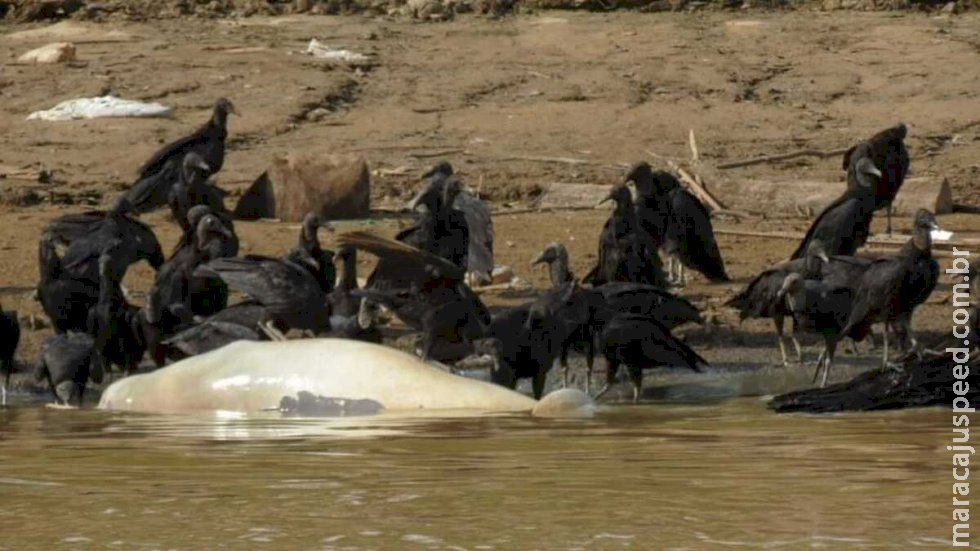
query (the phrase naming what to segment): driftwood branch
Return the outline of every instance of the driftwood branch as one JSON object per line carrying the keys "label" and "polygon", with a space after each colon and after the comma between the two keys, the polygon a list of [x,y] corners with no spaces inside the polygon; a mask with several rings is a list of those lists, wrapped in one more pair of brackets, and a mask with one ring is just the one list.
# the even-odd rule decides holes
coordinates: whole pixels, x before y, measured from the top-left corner
{"label": "driftwood branch", "polygon": [[690,128],[689,133],[689,145],[691,150],[692,156],[692,162],[696,163],[700,162],[700,156],[695,136],[694,130]]}
{"label": "driftwood branch", "polygon": [[695,177],[685,169],[681,167],[675,162],[659,155],[648,150],[647,153],[651,156],[665,161],[671,169],[677,174],[680,181],[700,200],[707,205],[710,210],[714,212],[727,210],[725,206],[721,203],[699,183]]}
{"label": "driftwood branch", "polygon": [[[802,233],[796,232],[770,231],[744,230],[721,228],[714,228],[714,234],[773,239],[783,239],[800,241],[806,236]],[[865,250],[869,252],[893,252],[895,248],[904,245],[910,237],[905,235],[891,237],[883,236],[873,236],[868,239]],[[943,249],[954,247],[963,248],[980,246],[980,240],[971,239],[940,242],[933,242],[933,256],[940,257],[952,256],[951,252]]]}
{"label": "driftwood branch", "polygon": [[822,158],[832,157],[842,155],[847,152],[849,148],[840,148],[827,151],[812,149],[801,150],[782,154],[759,157],[751,159],[726,163],[717,165],[717,169],[729,169],[781,161],[788,160],[800,157],[811,156]]}
{"label": "driftwood branch", "polygon": [[411,157],[421,159],[439,157],[466,152],[466,150],[461,148],[451,148],[442,150],[427,152],[412,152],[407,155]]}
{"label": "driftwood branch", "polygon": [[531,155],[509,155],[507,156],[496,158],[500,161],[522,161],[563,164],[576,165],[594,165],[605,166],[615,168],[625,168],[627,165],[620,163],[613,163],[604,161],[566,157],[543,156]]}

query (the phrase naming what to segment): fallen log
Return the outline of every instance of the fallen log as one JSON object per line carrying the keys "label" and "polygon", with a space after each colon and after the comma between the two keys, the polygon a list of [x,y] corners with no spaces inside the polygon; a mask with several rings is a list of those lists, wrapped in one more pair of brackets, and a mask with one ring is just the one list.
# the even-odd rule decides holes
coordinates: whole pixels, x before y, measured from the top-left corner
{"label": "fallen log", "polygon": [[[719,189],[722,200],[732,209],[753,211],[798,213],[811,211],[816,215],[845,191],[847,183],[806,180],[732,180]],[[897,216],[911,216],[918,208],[925,208],[937,214],[947,214],[953,211],[952,193],[948,181],[941,177],[930,176],[906,179],[894,203]]]}

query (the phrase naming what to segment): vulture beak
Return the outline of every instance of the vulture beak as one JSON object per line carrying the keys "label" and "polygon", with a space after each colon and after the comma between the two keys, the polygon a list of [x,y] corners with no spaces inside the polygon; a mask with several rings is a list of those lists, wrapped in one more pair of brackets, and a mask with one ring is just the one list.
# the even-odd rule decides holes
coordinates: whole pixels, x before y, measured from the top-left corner
{"label": "vulture beak", "polygon": [[224,224],[219,221],[216,225],[215,230],[220,234],[231,239],[233,236],[232,232]]}
{"label": "vulture beak", "polygon": [[817,257],[826,264],[830,264],[830,260],[829,257],[826,252],[822,251],[819,251]]}
{"label": "vulture beak", "polygon": [[872,163],[870,159],[866,158],[862,158],[862,159],[858,161],[857,167],[858,171],[862,173],[871,175],[878,178],[882,177],[881,171]]}
{"label": "vulture beak", "polygon": [[539,255],[532,260],[531,265],[533,266],[538,264],[545,263],[549,261],[548,254],[551,251],[547,250],[542,251]]}
{"label": "vulture beak", "polygon": [[201,160],[200,161],[194,164],[193,166],[198,169],[199,169],[205,172],[211,172],[211,168],[205,161]]}
{"label": "vulture beak", "polygon": [[932,222],[931,227],[930,236],[933,241],[942,242],[949,241],[953,237],[954,233],[949,231],[943,230],[940,228],[936,222]]}
{"label": "vulture beak", "polygon": [[330,232],[335,232],[336,230],[334,224],[329,221],[321,221],[318,227],[321,228],[325,229]]}
{"label": "vulture beak", "polygon": [[228,113],[233,115],[240,116],[241,116],[241,114],[232,103],[229,102],[229,104]]}
{"label": "vulture beak", "polygon": [[425,186],[407,205],[408,210],[415,211],[421,203],[424,198],[431,192],[433,187],[431,183]]}
{"label": "vulture beak", "polygon": [[596,208],[600,207],[601,206],[607,202],[612,201],[614,198],[613,192],[611,190],[610,193],[603,199],[596,204]]}

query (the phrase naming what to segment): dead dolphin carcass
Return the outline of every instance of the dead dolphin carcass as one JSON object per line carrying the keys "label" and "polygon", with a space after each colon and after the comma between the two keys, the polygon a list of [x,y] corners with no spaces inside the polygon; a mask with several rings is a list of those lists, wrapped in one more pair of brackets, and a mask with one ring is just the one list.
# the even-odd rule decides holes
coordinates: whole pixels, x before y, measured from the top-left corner
{"label": "dead dolphin carcass", "polygon": [[[192,357],[150,373],[131,376],[113,383],[103,393],[98,407],[105,410],[162,413],[182,413],[215,411],[253,413],[278,408],[283,402],[307,393],[335,407],[340,415],[429,411],[502,413],[511,412],[531,412],[539,403],[529,397],[493,384],[451,374],[423,362],[416,357],[390,347],[346,339],[305,339],[280,342],[241,341],[202,355]],[[591,415],[591,401],[557,392],[555,398],[543,400],[551,417],[567,409],[569,416]]]}

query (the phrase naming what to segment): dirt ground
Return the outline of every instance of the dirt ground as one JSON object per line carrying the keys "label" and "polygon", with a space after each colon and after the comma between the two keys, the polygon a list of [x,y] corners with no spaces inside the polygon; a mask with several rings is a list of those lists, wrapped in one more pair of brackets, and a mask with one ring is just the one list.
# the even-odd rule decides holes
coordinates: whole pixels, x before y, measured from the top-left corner
{"label": "dirt ground", "polygon": [[[545,184],[556,182],[611,183],[620,178],[623,163],[650,158],[648,151],[679,160],[688,158],[688,129],[695,129],[704,161],[718,163],[809,147],[832,150],[852,143],[900,120],[908,124],[913,175],[942,175],[951,182],[955,202],[980,204],[980,87],[980,14],[801,12],[780,13],[544,13],[493,20],[470,16],[428,25],[383,17],[298,16],[233,20],[186,19],[133,23],[0,26],[0,128],[0,166],[41,167],[50,175],[44,182],[0,178],[0,284],[4,309],[16,309],[22,318],[44,316],[29,295],[37,278],[36,241],[42,226],[54,216],[107,204],[132,181],[137,167],[159,146],[204,122],[216,96],[230,97],[243,115],[230,121],[229,153],[216,181],[236,199],[277,153],[301,150],[360,152],[376,172],[371,191],[375,208],[399,207],[414,191],[425,165],[447,158],[498,211],[528,205]],[[737,316],[719,305],[762,268],[788,256],[794,241],[723,235],[719,241],[734,283],[708,286],[698,275],[684,291],[714,320],[707,327],[686,329],[689,340],[713,362],[768,363],[777,358],[768,320],[737,325]],[[530,268],[529,260],[550,240],[566,243],[579,276],[595,261],[596,238],[607,210],[512,214],[496,216],[497,259],[539,288],[547,284],[545,272]],[[109,119],[67,122],[26,121],[27,114],[64,100],[110,93],[129,99],[158,101],[175,108],[174,119]],[[839,160],[806,158],[726,172],[726,178],[769,177],[840,180]],[[262,221],[236,224],[245,252],[280,254],[295,241],[296,225]],[[924,335],[938,337],[950,331],[949,281],[944,280],[931,301],[918,311],[914,324]],[[15,63],[20,53],[55,40],[71,40],[78,48],[78,61],[68,65],[30,66]],[[373,55],[371,63],[335,67],[300,53],[311,38]],[[769,216],[764,219],[717,219],[716,228],[803,231],[809,220],[793,216]],[[980,229],[976,215],[957,214],[940,217],[942,226],[975,237]],[[161,211],[146,217],[168,249],[177,240],[176,226]],[[46,329],[26,330],[17,358],[24,364],[33,362]],[[380,216],[369,221],[341,223],[340,230],[361,226],[392,234],[401,222],[398,217]],[[126,277],[129,288],[147,290],[153,271],[140,264]],[[587,162],[573,164],[527,160],[528,156],[571,157]],[[488,295],[491,305],[520,301],[499,293]],[[711,188],[724,198],[723,183]]]}

